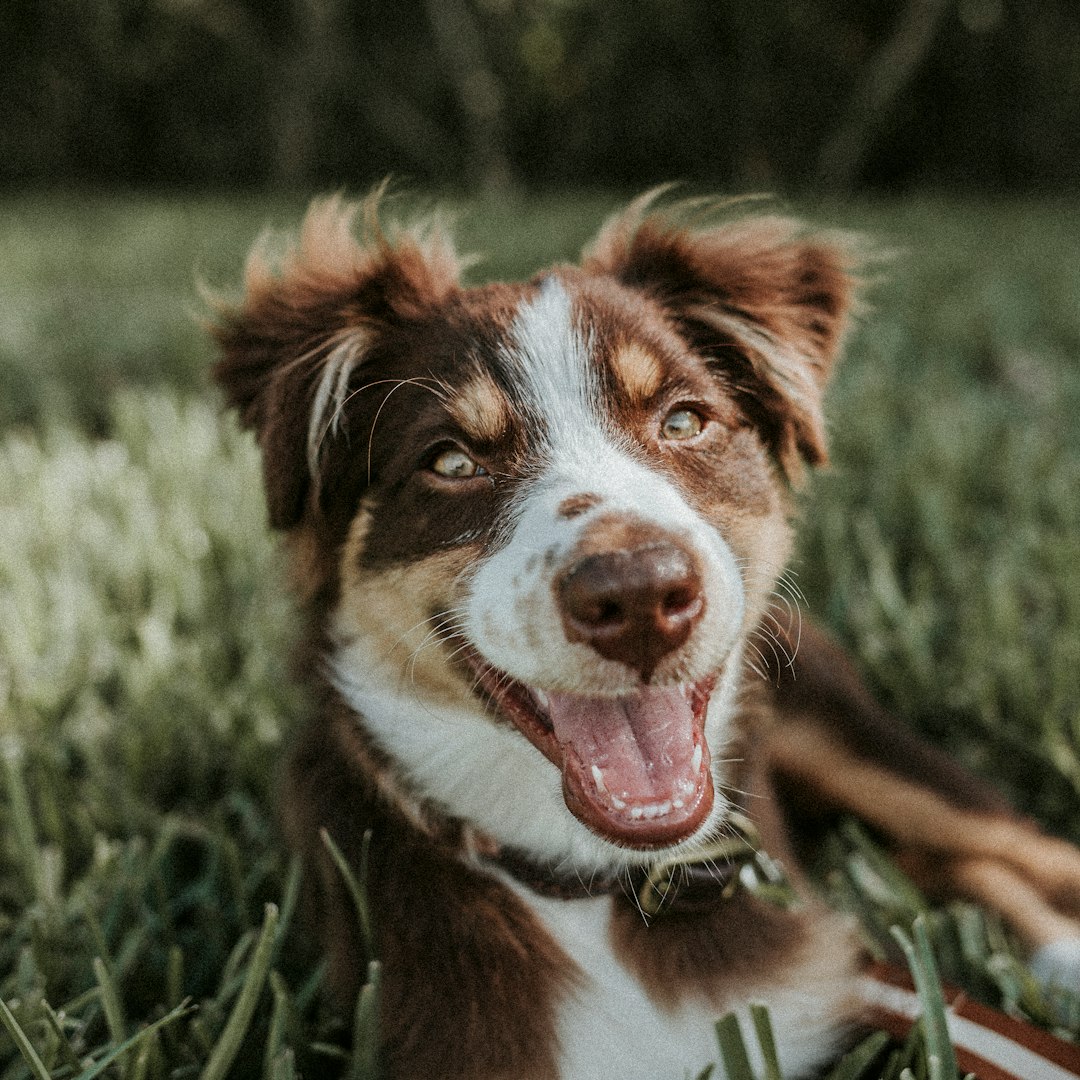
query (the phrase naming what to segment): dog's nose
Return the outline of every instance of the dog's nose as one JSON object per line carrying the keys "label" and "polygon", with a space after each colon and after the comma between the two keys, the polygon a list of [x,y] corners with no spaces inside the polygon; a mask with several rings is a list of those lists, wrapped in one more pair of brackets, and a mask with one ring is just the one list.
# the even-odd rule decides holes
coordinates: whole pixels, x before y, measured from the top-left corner
{"label": "dog's nose", "polygon": [[565,628],[570,639],[587,643],[604,658],[619,661],[641,672],[647,681],[660,660],[683,644],[705,609],[702,584],[694,559],[681,547],[668,541],[657,541],[632,549],[591,554],[579,560],[559,582],[558,593]]}

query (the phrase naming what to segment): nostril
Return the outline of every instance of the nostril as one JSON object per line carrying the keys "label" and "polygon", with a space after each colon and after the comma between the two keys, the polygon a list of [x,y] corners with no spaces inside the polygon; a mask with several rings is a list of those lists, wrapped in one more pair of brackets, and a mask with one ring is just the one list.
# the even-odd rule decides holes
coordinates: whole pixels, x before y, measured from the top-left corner
{"label": "nostril", "polygon": [[598,627],[607,627],[619,624],[626,617],[623,607],[614,600],[609,600],[600,603],[595,610],[595,616],[591,621]]}
{"label": "nostril", "polygon": [[687,585],[671,589],[662,597],[659,608],[661,613],[666,616],[675,616],[686,612],[697,603],[700,602],[700,595],[698,591]]}

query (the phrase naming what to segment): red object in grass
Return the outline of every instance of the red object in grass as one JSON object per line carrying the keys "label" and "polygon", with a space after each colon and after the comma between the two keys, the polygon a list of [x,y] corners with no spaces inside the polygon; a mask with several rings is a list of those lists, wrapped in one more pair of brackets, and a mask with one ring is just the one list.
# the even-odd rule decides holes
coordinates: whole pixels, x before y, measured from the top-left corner
{"label": "red object in grass", "polygon": [[[958,988],[946,985],[944,989],[947,1025],[961,1072],[975,1074],[978,1080],[1071,1080],[1080,1076],[1080,1045],[1060,1039],[1047,1032],[973,1000]],[[869,969],[863,983],[863,996],[871,1008],[871,1022],[900,1040],[904,1039],[923,1010],[908,970],[878,963]]]}

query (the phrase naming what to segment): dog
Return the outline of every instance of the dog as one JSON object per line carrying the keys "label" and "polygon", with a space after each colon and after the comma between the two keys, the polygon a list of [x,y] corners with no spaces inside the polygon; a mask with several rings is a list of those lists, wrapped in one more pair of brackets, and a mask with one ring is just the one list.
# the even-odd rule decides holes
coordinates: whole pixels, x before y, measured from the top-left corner
{"label": "dog", "polygon": [[[697,1074],[716,1058],[714,1020],[755,1000],[769,1005],[786,1076],[810,1076],[839,1051],[865,1009],[857,987],[864,958],[849,922],[817,901],[802,870],[835,815],[854,814],[869,824],[920,886],[936,897],[968,896],[1001,912],[1032,948],[1072,947],[1080,931],[1080,854],[1014,814],[993,791],[905,731],[864,690],[848,660],[821,630],[779,617],[793,530],[793,493],[805,468],[826,461],[823,393],[851,323],[860,266],[851,242],[766,213],[695,225],[676,209],[656,210],[650,195],[609,220],[577,265],[559,265],[524,283],[463,286],[461,262],[443,226],[380,227],[376,197],[364,203],[365,239],[355,239],[356,206],[336,198],[312,204],[296,243],[277,261],[256,247],[247,263],[243,298],[216,312],[217,383],[260,445],[270,525],[281,532],[305,630],[300,654],[313,705],[287,765],[284,829],[310,870],[310,903],[338,1001],[354,998],[373,955],[381,962],[379,1062],[385,1077],[458,1080],[653,1079]],[[365,934],[324,834],[351,864],[369,898],[370,934]],[[796,903],[776,902],[752,885],[781,868]]]}

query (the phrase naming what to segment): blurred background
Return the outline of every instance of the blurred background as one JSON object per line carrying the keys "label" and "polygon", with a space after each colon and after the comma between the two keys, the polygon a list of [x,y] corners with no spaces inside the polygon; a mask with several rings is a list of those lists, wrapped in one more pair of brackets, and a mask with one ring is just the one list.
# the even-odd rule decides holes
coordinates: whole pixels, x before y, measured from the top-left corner
{"label": "blurred background", "polygon": [[445,188],[534,191],[567,186],[632,189],[675,178],[714,187],[792,192],[894,192],[932,187],[969,193],[1074,190],[1080,177],[1080,3],[1065,0],[502,0],[4,0],[0,19],[0,183],[10,187],[86,184],[198,189],[364,187],[388,174]]}

